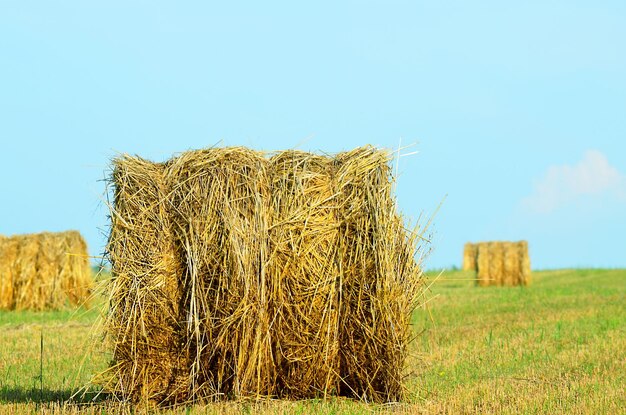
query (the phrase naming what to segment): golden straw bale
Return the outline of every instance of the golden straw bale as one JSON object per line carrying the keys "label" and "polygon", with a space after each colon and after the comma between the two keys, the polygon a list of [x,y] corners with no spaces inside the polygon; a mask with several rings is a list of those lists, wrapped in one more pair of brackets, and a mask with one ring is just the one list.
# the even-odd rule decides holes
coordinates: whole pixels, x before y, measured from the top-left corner
{"label": "golden straw bale", "polygon": [[[386,202],[385,197],[390,188],[387,178],[388,168],[386,161],[378,162],[369,155],[358,148],[351,153],[338,154],[336,161],[338,167],[337,184],[342,200],[340,212],[342,228],[340,244],[342,276],[342,309],[344,317],[340,323],[341,347],[340,351],[342,384],[341,394],[358,397],[362,396],[374,400],[377,396],[376,389],[384,389],[385,385],[373,384],[371,377],[379,375],[383,379],[388,359],[379,359],[381,352],[377,347],[383,344],[368,344],[372,333],[376,330],[375,324],[383,319],[375,319],[376,296],[379,260],[375,243],[378,239],[379,226],[377,222],[372,220],[372,214],[386,215],[386,207],[379,204]],[[379,199],[379,192],[385,192]]]}
{"label": "golden straw bale", "polygon": [[14,295],[15,263],[18,253],[18,239],[5,237],[3,236],[0,240],[0,310],[14,309]]}
{"label": "golden straw bale", "polygon": [[276,356],[277,383],[278,394],[295,398],[307,398],[336,393],[339,374],[337,370],[339,345],[338,326],[338,302],[337,279],[339,272],[337,260],[338,227],[336,215],[337,198],[332,180],[332,163],[328,158],[297,151],[284,151],[272,157],[268,168],[271,192],[271,215],[273,224],[269,229],[270,251],[268,259],[268,270],[273,298],[272,314],[276,316],[273,327]]}
{"label": "golden straw bale", "polygon": [[267,160],[261,155],[245,148],[218,148],[184,153],[173,160],[169,172],[173,211],[172,220],[180,252],[187,260],[187,268],[182,275],[185,287],[184,307],[191,311],[187,317],[189,350],[194,359],[191,366],[192,396],[217,396],[226,393],[242,396],[268,395],[273,391],[276,379],[269,327],[272,316],[267,313],[271,294],[268,290],[266,267],[268,222],[267,209],[269,194],[266,172]]}
{"label": "golden straw bale", "polygon": [[490,285],[502,285],[504,277],[504,247],[502,242],[489,242],[489,259],[490,257],[489,267]]}
{"label": "golden straw bale", "polygon": [[172,238],[172,227],[166,212],[164,176],[165,165],[152,163],[136,157],[127,156],[115,160],[112,176],[115,186],[113,197],[114,209],[111,213],[111,230],[107,247],[113,275],[108,287],[109,307],[106,329],[113,341],[113,362],[106,379],[113,384],[113,390],[123,388],[127,399],[141,398],[159,401],[175,400],[180,388],[187,389],[187,384],[178,382],[180,378],[186,379],[184,356],[179,355],[180,334],[184,327],[179,315],[180,290],[179,266]]}
{"label": "golden straw bale", "polygon": [[528,285],[530,282],[530,262],[527,242],[522,241],[518,242],[482,242],[477,244],[478,248],[477,261],[477,284],[481,286],[496,285],[514,286],[517,285]]}
{"label": "golden straw bale", "polygon": [[89,262],[88,250],[86,242],[82,236],[78,231],[68,231],[57,234],[58,243],[60,247],[58,250],[58,272],[63,290],[72,305],[89,306],[93,287],[92,271]]}
{"label": "golden straw bale", "polygon": [[41,310],[46,297],[41,297],[42,292],[38,287],[43,284],[38,275],[36,265],[36,260],[40,245],[36,235],[20,235],[15,237],[17,242],[18,250],[18,254],[14,263],[13,288],[14,286],[14,308],[19,310],[28,309]]}
{"label": "golden straw bale", "polygon": [[416,303],[417,284],[421,282],[421,272],[415,263],[414,241],[407,239],[401,220],[395,213],[395,203],[391,196],[392,183],[389,154],[369,147],[365,147],[337,155],[335,162],[337,166],[337,188],[342,200],[339,211],[341,225],[339,246],[341,273],[341,282],[340,354],[341,394],[376,402],[401,400],[405,394],[402,385],[404,364],[409,336],[409,326],[410,314]]}
{"label": "golden straw bale", "polygon": [[34,286],[39,302],[28,307],[28,308],[49,309],[60,309],[64,304],[66,299],[66,295],[63,289],[59,273],[59,260],[63,255],[63,236],[54,233],[44,232],[31,236],[36,239],[39,245],[35,259],[36,277],[37,282]]}
{"label": "golden straw bale", "polygon": [[[7,238],[0,242],[0,290],[1,294],[0,309],[11,309],[47,310],[64,308],[68,301],[73,305],[85,304],[93,283],[89,266],[86,244],[78,232],[71,232],[74,248],[67,248],[66,233],[56,233],[45,232],[37,234],[18,235]],[[75,266],[67,268],[63,265],[69,250],[81,263],[80,270]],[[76,280],[81,280],[81,291],[74,293],[73,285]]]}
{"label": "golden straw bale", "polygon": [[476,262],[477,268],[477,281],[478,285],[482,286],[486,286],[493,285],[494,278],[491,277],[490,270],[491,255],[490,244],[486,242],[481,242],[477,244],[477,258]]}
{"label": "golden straw bale", "polygon": [[516,285],[519,278],[520,266],[518,255],[519,255],[518,244],[511,242],[503,242],[503,277],[501,285],[510,286]]}
{"label": "golden straw bale", "polygon": [[500,245],[501,255],[501,262],[502,270],[501,277],[498,284],[500,286],[506,286],[510,285],[509,281],[513,277],[507,272],[513,268],[509,268],[509,264],[506,262],[509,258],[509,252],[511,247],[511,243],[507,241],[501,241],[497,243]]}
{"label": "golden straw bale", "polygon": [[527,241],[519,241],[518,244],[519,266],[520,270],[519,275],[519,284],[526,286],[530,285],[531,281],[531,269],[529,251],[528,245]]}
{"label": "golden straw bale", "polygon": [[467,243],[464,245],[463,262],[462,269],[466,271],[476,271],[477,263],[476,265],[477,249],[477,245],[472,243]]}
{"label": "golden straw bale", "polygon": [[407,231],[393,201],[390,154],[368,146],[331,157],[295,151],[278,152],[269,159],[264,154],[243,148],[217,148],[186,152],[162,165],[126,155],[114,160],[111,226],[107,255],[112,267],[106,333],[113,346],[113,364],[105,375],[105,389],[129,401],[147,400],[162,404],[256,396],[306,398],[336,394],[377,402],[397,401],[404,396],[405,361],[411,335],[410,318],[423,293],[419,229]]}

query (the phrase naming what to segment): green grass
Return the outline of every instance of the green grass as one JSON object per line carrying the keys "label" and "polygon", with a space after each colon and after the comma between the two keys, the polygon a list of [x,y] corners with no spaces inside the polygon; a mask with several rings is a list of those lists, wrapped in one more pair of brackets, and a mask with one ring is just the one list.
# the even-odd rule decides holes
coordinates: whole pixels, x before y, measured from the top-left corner
{"label": "green grass", "polygon": [[[418,377],[413,383],[417,399],[436,410],[445,409],[451,412],[532,413],[594,413],[617,412],[626,406],[623,390],[626,386],[626,270],[563,270],[534,273],[534,284],[526,288],[477,288],[463,279],[472,277],[468,272],[442,276],[443,281],[434,285],[433,293],[438,296],[431,307],[435,326],[417,339],[417,349],[423,358],[423,366],[418,366]],[[423,325],[427,318],[423,313],[416,315],[417,326]]]}
{"label": "green grass", "polygon": [[[446,272],[438,279],[431,275],[430,301],[427,308],[418,310],[414,319],[416,330],[425,330],[413,344],[409,366],[413,375],[409,382],[410,395],[408,403],[389,407],[368,405],[343,399],[291,402],[284,401],[225,403],[179,410],[183,413],[227,413],[354,414],[388,411],[395,413],[461,413],[528,414],[623,413],[626,403],[626,270],[561,270],[534,272],[531,287],[474,287],[471,272]],[[98,315],[95,310],[74,312],[0,312],[0,413],[103,413],[130,412],[130,408],[106,401],[85,405],[91,395],[77,401],[82,404],[67,402],[74,390],[88,381],[92,374],[106,367],[107,355],[102,349],[99,337],[91,334],[91,325]],[[43,377],[40,377],[40,340],[44,334]]]}

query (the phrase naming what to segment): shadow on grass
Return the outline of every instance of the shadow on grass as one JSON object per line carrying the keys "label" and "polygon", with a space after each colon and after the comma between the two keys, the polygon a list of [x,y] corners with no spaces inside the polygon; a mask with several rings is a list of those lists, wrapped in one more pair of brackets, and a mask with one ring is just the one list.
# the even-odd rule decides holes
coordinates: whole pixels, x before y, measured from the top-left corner
{"label": "shadow on grass", "polygon": [[62,404],[67,403],[81,405],[89,405],[107,400],[107,394],[96,392],[98,391],[78,392],[71,390],[57,390],[33,388],[23,388],[17,387],[13,388],[5,387],[0,387],[0,404],[19,403],[34,403],[38,404],[51,403],[55,403]]}

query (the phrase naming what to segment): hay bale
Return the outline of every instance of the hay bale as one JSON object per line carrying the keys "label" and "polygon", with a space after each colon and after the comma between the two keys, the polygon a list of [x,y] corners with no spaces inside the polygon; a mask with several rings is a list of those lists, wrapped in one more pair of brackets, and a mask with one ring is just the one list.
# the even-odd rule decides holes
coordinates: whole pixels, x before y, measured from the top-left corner
{"label": "hay bale", "polygon": [[502,285],[505,278],[504,271],[504,246],[502,242],[489,242],[489,269],[490,285]]}
{"label": "hay bale", "polygon": [[500,285],[509,286],[517,285],[517,281],[519,278],[520,267],[519,258],[519,251],[517,248],[517,243],[509,242],[502,242],[503,252],[503,273],[502,280]]}
{"label": "hay bale", "polygon": [[66,300],[66,295],[61,284],[59,272],[60,259],[66,254],[63,245],[64,236],[47,232],[44,232],[31,236],[38,244],[35,260],[35,277],[33,287],[35,293],[35,298],[31,298],[35,302],[26,307],[31,308],[39,307],[41,309],[61,309]]}
{"label": "hay bale", "polygon": [[519,263],[519,285],[528,286],[531,282],[531,270],[529,250],[527,241],[519,241],[517,244]]}
{"label": "hay bale", "polygon": [[15,263],[18,253],[18,242],[16,238],[9,238],[3,236],[0,240],[0,310],[6,310],[13,309],[14,299],[14,283]]}
{"label": "hay bale", "polygon": [[490,271],[491,253],[490,247],[489,243],[485,242],[481,242],[477,244],[477,258],[476,262],[477,270],[477,284],[480,286],[487,286],[491,285],[495,279],[491,277]]}
{"label": "hay bale", "polygon": [[468,242],[464,246],[463,259],[462,270],[467,271],[476,271],[477,267],[476,261],[477,253],[477,245]]}
{"label": "hay bale", "polygon": [[338,246],[337,207],[338,199],[332,181],[332,163],[328,158],[297,151],[286,151],[271,157],[268,169],[268,176],[271,192],[270,215],[273,223],[269,231],[268,273],[271,279],[273,298],[272,314],[276,317],[273,325],[278,395],[296,398],[310,398],[321,395],[336,394],[339,374],[337,370],[339,356],[337,276],[339,272],[339,265],[336,259]]}
{"label": "hay bale", "polygon": [[58,268],[58,277],[63,291],[72,305],[78,306],[89,307],[93,288],[92,271],[89,262],[87,243],[78,231],[67,231],[56,234],[60,248],[58,249],[59,255],[57,258]]}
{"label": "hay bale", "polygon": [[115,184],[113,199],[115,209],[111,214],[111,229],[107,249],[113,275],[107,288],[109,300],[109,306],[106,331],[113,342],[113,354],[110,379],[116,384],[107,386],[112,389],[124,388],[126,399],[145,399],[163,401],[176,398],[181,389],[186,390],[186,373],[182,374],[185,357],[180,355],[179,343],[185,327],[179,312],[181,294],[180,267],[172,236],[173,230],[166,212],[165,199],[165,165],[152,163],[136,157],[123,157],[115,161],[112,177]]}
{"label": "hay bale", "polygon": [[107,252],[112,268],[106,336],[113,342],[114,362],[107,374],[107,389],[126,400],[149,400],[163,404],[211,399],[267,396],[305,398],[338,394],[379,402],[402,399],[406,348],[410,339],[410,317],[422,292],[422,271],[415,258],[419,251],[416,232],[406,232],[391,196],[390,154],[367,147],[331,157],[293,151],[278,153],[271,157],[243,148],[220,148],[187,152],[161,165],[127,155],[114,161],[112,180],[114,188],[111,234]]}
{"label": "hay bale", "polygon": [[[81,235],[75,231],[60,233],[45,232],[36,234],[18,235],[0,240],[0,309],[8,309],[50,310],[64,308],[68,302],[72,305],[87,305],[93,283],[88,261],[87,246]],[[75,259],[68,262],[68,255]]]}
{"label": "hay bale", "polygon": [[497,285],[502,286],[529,285],[530,281],[530,261],[528,253],[528,245],[526,241],[518,242],[484,242],[478,243],[477,258],[476,262],[477,266],[477,284],[481,286]]}
{"label": "hay bale", "polygon": [[257,153],[243,148],[220,148],[185,153],[173,160],[168,175],[173,210],[171,217],[179,250],[187,266],[179,276],[183,279],[185,293],[184,308],[191,311],[186,317],[188,324],[188,346],[193,359],[191,366],[191,398],[232,394],[236,396],[271,395],[276,381],[269,328],[271,318],[268,313],[270,297],[266,269],[269,191],[266,172],[267,160]]}
{"label": "hay bale", "polygon": [[36,262],[40,245],[36,235],[21,235],[16,237],[18,250],[18,255],[14,263],[13,288],[14,286],[14,299],[13,308],[20,310],[27,309],[42,310],[45,306],[45,293],[42,297],[42,290],[39,288],[45,281],[39,278],[37,271]]}
{"label": "hay bale", "polygon": [[391,173],[388,154],[366,147],[336,156],[338,189],[342,203],[340,209],[340,243],[341,285],[342,295],[340,327],[341,346],[340,351],[341,395],[377,402],[402,399],[404,392],[402,385],[404,363],[409,336],[409,321],[416,287],[412,285],[419,281],[419,272],[413,259],[412,242],[406,239],[401,220],[395,212],[395,205],[391,196]]}

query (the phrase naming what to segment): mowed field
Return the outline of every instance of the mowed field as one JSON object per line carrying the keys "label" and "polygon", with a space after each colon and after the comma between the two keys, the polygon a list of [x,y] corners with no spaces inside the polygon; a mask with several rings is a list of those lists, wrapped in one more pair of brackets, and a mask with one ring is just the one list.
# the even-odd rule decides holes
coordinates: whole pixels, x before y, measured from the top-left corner
{"label": "mowed field", "polygon": [[[446,272],[442,274],[429,274],[429,302],[414,315],[415,330],[419,333],[411,348],[408,402],[385,406],[370,405],[343,399],[324,401],[276,401],[224,403],[166,411],[162,413],[206,413],[327,414],[410,413],[577,414],[626,413],[626,270],[559,270],[534,273],[531,287],[474,287],[472,272]],[[66,413],[70,414],[143,413],[145,407],[130,408],[100,397],[92,401],[98,388],[93,386],[88,394],[71,398],[74,392],[95,374],[106,367],[109,356],[102,346],[102,337],[92,328],[99,312],[94,309],[71,312],[0,312],[0,413]]]}

